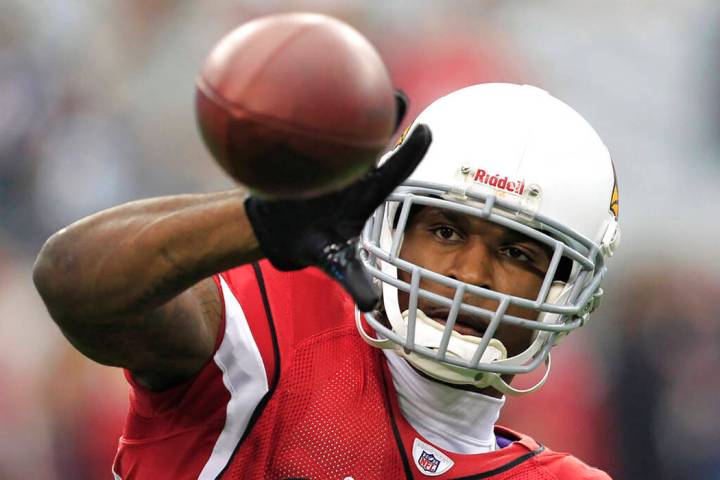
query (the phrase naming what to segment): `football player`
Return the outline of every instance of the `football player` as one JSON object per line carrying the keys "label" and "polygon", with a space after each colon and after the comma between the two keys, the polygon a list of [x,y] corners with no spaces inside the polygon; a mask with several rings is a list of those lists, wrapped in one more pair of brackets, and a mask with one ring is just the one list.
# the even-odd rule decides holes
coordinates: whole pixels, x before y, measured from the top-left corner
{"label": "football player", "polygon": [[[536,87],[506,84],[480,84],[451,93],[427,107],[377,169],[345,189],[308,200],[268,201],[238,191],[165,197],[129,203],[85,218],[53,235],[38,255],[33,278],[52,316],[68,339],[85,355],[104,364],[123,367],[131,389],[130,408],[113,467],[115,479],[243,478],[384,479],[394,478],[605,479],[609,477],[568,454],[553,452],[528,436],[495,424],[506,396],[528,393],[541,385],[550,369],[550,350],[568,333],[584,324],[600,298],[606,260],[619,242],[616,177],[607,149],[590,125],[568,106]],[[545,367],[546,373],[538,384],[525,390],[512,386],[512,378]]]}

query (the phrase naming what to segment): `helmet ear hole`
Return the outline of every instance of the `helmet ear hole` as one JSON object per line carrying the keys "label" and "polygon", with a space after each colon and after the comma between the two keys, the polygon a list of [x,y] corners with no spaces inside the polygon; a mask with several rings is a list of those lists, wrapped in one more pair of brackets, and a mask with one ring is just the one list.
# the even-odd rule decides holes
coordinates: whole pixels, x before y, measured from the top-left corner
{"label": "helmet ear hole", "polygon": [[553,279],[554,282],[559,281],[567,283],[570,277],[572,269],[573,263],[571,259],[567,257],[563,257],[560,261],[557,270]]}
{"label": "helmet ear hole", "polygon": [[[406,226],[410,224],[415,216],[422,210],[425,206],[417,204],[413,204],[410,209],[407,220]],[[400,207],[395,212],[394,217],[392,221],[392,229],[396,231],[400,216]]]}

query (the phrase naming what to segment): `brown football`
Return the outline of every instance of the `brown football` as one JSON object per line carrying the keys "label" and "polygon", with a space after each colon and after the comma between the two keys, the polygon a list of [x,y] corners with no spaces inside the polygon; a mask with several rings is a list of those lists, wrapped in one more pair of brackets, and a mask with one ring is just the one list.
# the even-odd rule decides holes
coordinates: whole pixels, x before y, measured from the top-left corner
{"label": "brown football", "polygon": [[209,54],[197,80],[196,97],[196,114],[202,136],[213,157],[229,175],[256,194],[270,198],[307,197],[342,187],[353,181],[369,169],[387,146],[395,127],[396,111],[393,85],[382,59],[366,38],[347,24],[323,14],[292,13],[267,16],[245,23],[222,38]]}

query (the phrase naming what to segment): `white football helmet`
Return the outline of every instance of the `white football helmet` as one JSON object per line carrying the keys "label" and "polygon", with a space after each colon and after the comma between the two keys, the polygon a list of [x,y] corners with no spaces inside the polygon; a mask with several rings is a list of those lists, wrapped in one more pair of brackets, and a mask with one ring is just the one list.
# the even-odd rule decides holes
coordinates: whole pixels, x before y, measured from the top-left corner
{"label": "white football helmet", "polygon": [[[603,294],[600,285],[606,270],[605,259],[612,255],[619,241],[617,183],[609,152],[593,128],[571,108],[537,87],[499,83],[473,85],[438,99],[420,114],[413,124],[428,124],[434,141],[417,169],[376,211],[363,229],[360,256],[382,292],[383,311],[364,314],[365,321],[376,333],[367,332],[360,313],[356,312],[357,327],[365,341],[379,348],[392,349],[429,376],[448,383],[472,385],[481,388],[491,386],[503,393],[516,394],[531,392],[543,384],[550,369],[550,348],[569,332],[583,325]],[[405,261],[399,256],[410,209],[413,205],[430,206],[477,217],[517,231],[549,247],[554,252],[537,298],[527,299],[469,284]],[[493,336],[501,323],[533,330],[532,342],[524,352],[508,358],[504,344]],[[523,390],[512,388],[501,376],[527,373],[546,362],[546,374],[534,387]],[[459,313],[483,318],[488,325],[482,337],[463,335],[453,329]],[[428,317],[417,306],[419,298],[450,310],[444,324]],[[419,287],[423,279],[451,288],[455,295],[446,297]],[[511,305],[538,312],[536,321],[505,313]],[[472,305],[468,298],[493,299],[498,306],[494,311]],[[565,282],[555,278],[561,261],[573,265]],[[399,310],[398,290],[409,294],[409,309],[403,313]],[[398,269],[409,273],[410,283],[399,279]]]}

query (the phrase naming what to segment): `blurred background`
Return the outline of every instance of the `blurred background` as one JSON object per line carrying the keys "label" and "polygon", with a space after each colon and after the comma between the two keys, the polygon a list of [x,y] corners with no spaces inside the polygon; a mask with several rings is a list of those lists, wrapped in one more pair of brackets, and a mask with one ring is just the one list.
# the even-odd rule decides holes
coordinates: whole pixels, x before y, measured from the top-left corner
{"label": "blurred background", "polygon": [[194,78],[206,52],[224,33],[250,18],[277,11],[308,10],[333,14],[362,30],[381,51],[397,85],[410,94],[414,114],[439,95],[476,82],[503,81],[537,84],[570,104],[593,124],[612,152],[619,180],[623,242],[607,278],[605,303],[588,327],[569,337],[554,355],[554,371],[547,385],[530,397],[509,400],[500,423],[532,435],[555,450],[566,450],[622,479],[720,479],[720,303],[720,224],[717,220],[720,190],[720,4],[713,0],[542,0],[269,1],[265,0],[3,0],[0,4],[0,384],[0,479],[111,479],[110,468],[127,405],[127,389],[120,371],[87,362],[69,346],[51,321],[33,287],[30,269],[40,246],[52,232],[85,215],[132,199],[173,193],[211,191],[231,186],[203,149],[193,119]]}

